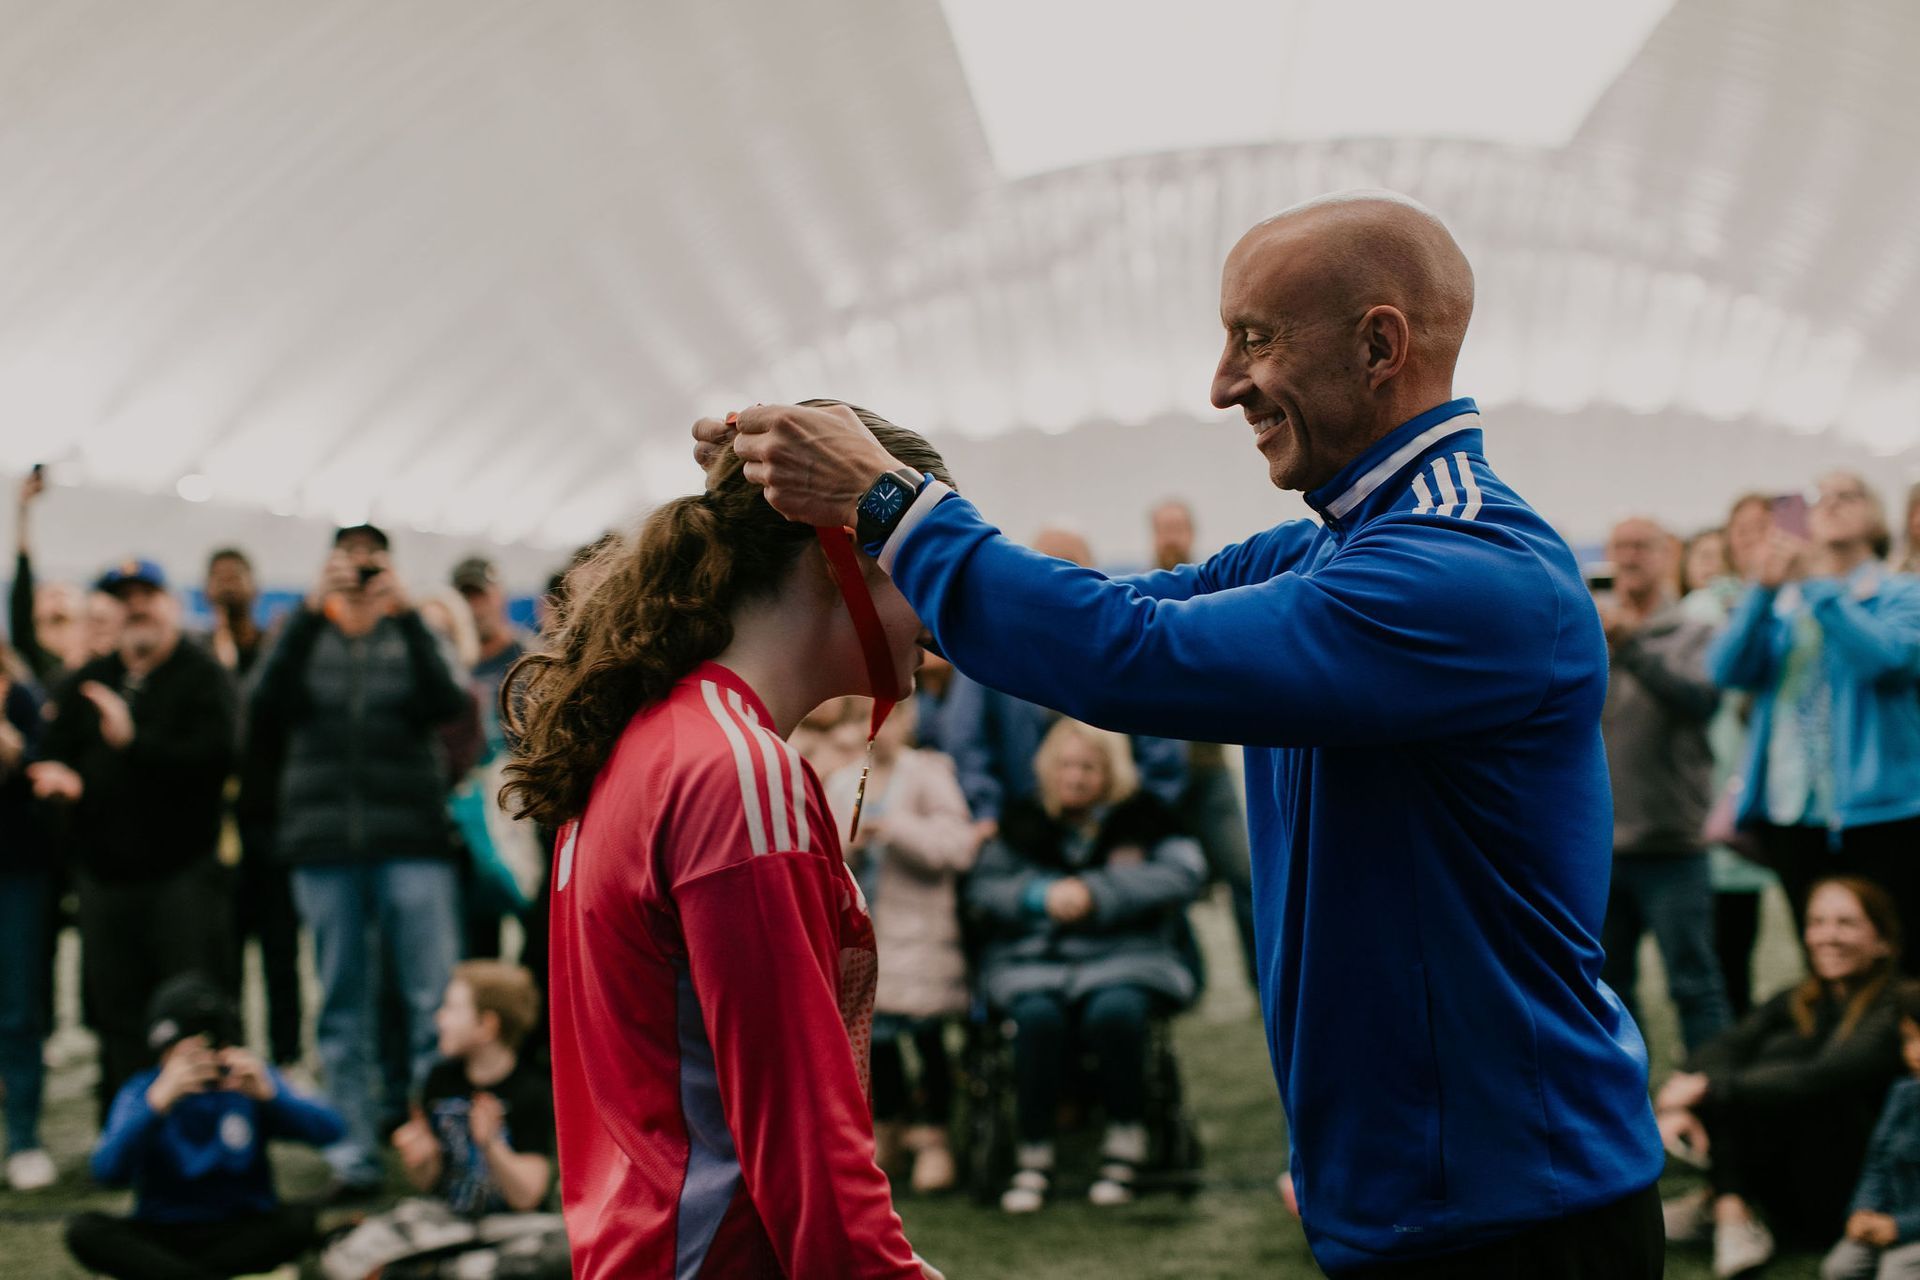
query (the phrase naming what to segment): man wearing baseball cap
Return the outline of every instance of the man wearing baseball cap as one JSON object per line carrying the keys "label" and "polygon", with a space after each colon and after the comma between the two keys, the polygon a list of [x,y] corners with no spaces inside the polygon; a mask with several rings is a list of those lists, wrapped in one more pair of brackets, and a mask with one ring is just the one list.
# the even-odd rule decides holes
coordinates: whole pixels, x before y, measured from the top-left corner
{"label": "man wearing baseball cap", "polygon": [[102,1051],[98,1094],[102,1117],[122,1084],[147,1063],[145,1009],[155,990],[168,979],[191,970],[221,972],[227,943],[230,892],[217,860],[224,788],[235,746],[238,707],[231,677],[208,651],[182,640],[179,605],[159,564],[132,557],[101,574],[96,588],[121,600],[127,614],[117,649],[84,665],[58,694],[39,761],[28,768],[37,797],[72,807],[85,984]]}

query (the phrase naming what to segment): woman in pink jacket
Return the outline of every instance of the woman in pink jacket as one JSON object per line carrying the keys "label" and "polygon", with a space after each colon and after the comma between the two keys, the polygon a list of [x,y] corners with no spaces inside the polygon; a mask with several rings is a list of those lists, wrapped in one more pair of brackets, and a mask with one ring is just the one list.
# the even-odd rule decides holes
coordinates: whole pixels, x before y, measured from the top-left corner
{"label": "woman in pink jacket", "polygon": [[[957,882],[973,864],[980,844],[950,758],[936,751],[914,749],[915,703],[909,699],[896,706],[874,743],[872,769],[857,837],[846,838],[861,770],[859,762],[840,769],[827,781],[828,800],[842,824],[848,862],[867,897],[874,923],[879,965],[872,1047],[872,1080],[877,1162],[885,1169],[905,1151],[913,1152],[911,1186],[920,1193],[949,1189],[956,1179],[947,1134],[953,1099],[952,1069],[944,1039],[945,1020],[965,1013],[968,995],[958,916]],[[919,1081],[909,1084],[901,1041],[912,1039],[920,1065]],[[870,704],[860,698],[852,714],[864,726]]]}

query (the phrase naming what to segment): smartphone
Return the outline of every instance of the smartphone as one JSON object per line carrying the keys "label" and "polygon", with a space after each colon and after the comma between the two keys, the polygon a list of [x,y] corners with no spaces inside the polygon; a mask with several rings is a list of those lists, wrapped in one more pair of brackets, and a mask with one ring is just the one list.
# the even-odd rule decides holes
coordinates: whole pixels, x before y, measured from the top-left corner
{"label": "smartphone", "polygon": [[1770,503],[1771,516],[1775,528],[1792,536],[1805,539],[1808,535],[1808,504],[1804,493],[1788,493],[1775,496]]}
{"label": "smartphone", "polygon": [[34,479],[38,480],[44,478],[46,470],[46,464],[37,462],[31,466],[31,474]]}

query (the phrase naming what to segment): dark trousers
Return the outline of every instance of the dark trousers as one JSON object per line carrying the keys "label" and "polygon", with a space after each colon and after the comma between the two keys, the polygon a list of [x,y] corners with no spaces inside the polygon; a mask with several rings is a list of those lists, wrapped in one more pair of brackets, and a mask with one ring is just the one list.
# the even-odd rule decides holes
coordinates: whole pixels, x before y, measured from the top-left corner
{"label": "dark trousers", "polygon": [[1850,1110],[1825,1103],[1804,1103],[1797,1107],[1756,1107],[1708,1103],[1696,1111],[1708,1131],[1712,1160],[1709,1181],[1715,1193],[1737,1195],[1760,1212],[1784,1247],[1825,1248],[1843,1233],[1850,1199],[1863,1166],[1877,1107],[1870,1104]]}
{"label": "dark trousers", "polygon": [[1017,1025],[1014,1052],[1017,1124],[1021,1141],[1049,1141],[1054,1133],[1061,1084],[1071,1060],[1068,1055],[1078,1036],[1091,1048],[1096,1059],[1096,1089],[1109,1123],[1136,1123],[1144,1117],[1145,1061],[1149,1019],[1156,1003],[1152,993],[1135,985],[1122,985],[1099,989],[1071,1007],[1061,995],[1035,993],[1015,999],[1009,1012]]}
{"label": "dark trousers", "polygon": [[1758,935],[1762,894],[1756,891],[1742,892],[1715,892],[1714,897],[1714,942],[1732,1016],[1737,1022],[1752,1009],[1752,957]]}
{"label": "dark trousers", "polygon": [[1587,1213],[1536,1225],[1509,1239],[1461,1253],[1428,1260],[1340,1272],[1340,1280],[1659,1280],[1664,1275],[1665,1243],[1657,1185]]}
{"label": "dark trousers", "polygon": [[1696,852],[1670,855],[1643,854],[1616,856],[1603,932],[1604,960],[1601,975],[1641,1023],[1637,999],[1639,941],[1645,931],[1653,933],[1666,970],[1669,994],[1678,1011],[1683,1040],[1690,1053],[1725,1030],[1732,1020],[1713,942],[1713,909],[1707,855]]}
{"label": "dark trousers", "polygon": [[[1764,860],[1778,872],[1793,909],[1797,928],[1804,930],[1806,903],[1811,885],[1830,875],[1854,875],[1873,881],[1889,893],[1909,934],[1920,924],[1920,817],[1894,822],[1849,828],[1840,833],[1837,849],[1828,830],[1822,827],[1761,825],[1755,829]],[[1920,975],[1920,946],[1907,946],[1902,957],[1902,971],[1910,976]]]}
{"label": "dark trousers", "polygon": [[[871,1075],[874,1118],[878,1121],[901,1121],[945,1126],[951,1118],[954,1088],[952,1067],[944,1037],[944,1023],[938,1019],[901,1019],[892,1020],[896,1025],[883,1028],[881,1019],[876,1019],[871,1055]],[[909,1082],[902,1042],[912,1041],[921,1067],[916,1087]]]}
{"label": "dark trousers", "polygon": [[248,936],[259,939],[263,970],[268,1043],[274,1063],[287,1066],[301,1059],[302,1010],[298,968],[299,918],[293,902],[290,869],[275,856],[271,823],[243,823],[240,828],[241,859],[234,873],[234,925],[230,976],[232,992],[238,1000],[244,983],[244,948]]}
{"label": "dark trousers", "polygon": [[180,974],[195,971],[217,979],[229,961],[230,889],[225,871],[211,855],[187,868],[158,878],[134,880],[103,879],[83,871],[78,876],[84,983],[91,1019],[100,1041],[99,1107],[102,1124],[118,1091],[129,1077],[152,1064],[153,1056],[147,1045],[147,1006],[157,987]]}
{"label": "dark trousers", "polygon": [[86,1269],[122,1280],[210,1280],[271,1270],[300,1256],[317,1242],[313,1208],[283,1206],[268,1214],[209,1224],[177,1224],[155,1223],[94,1212],[78,1214],[67,1222],[66,1239],[70,1252]]}

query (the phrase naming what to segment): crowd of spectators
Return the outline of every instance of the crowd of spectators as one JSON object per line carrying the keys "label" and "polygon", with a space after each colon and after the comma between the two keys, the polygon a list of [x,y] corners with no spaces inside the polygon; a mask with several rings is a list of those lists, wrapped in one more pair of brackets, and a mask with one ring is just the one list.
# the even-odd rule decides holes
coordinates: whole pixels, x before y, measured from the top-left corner
{"label": "crowd of spectators", "polygon": [[[100,1039],[98,1179],[139,1188],[132,1218],[83,1215],[69,1229],[74,1255],[106,1274],[155,1274],[161,1252],[213,1273],[257,1270],[323,1244],[314,1207],[280,1204],[263,1151],[269,1136],[322,1146],[334,1179],[321,1210],[390,1199],[388,1151],[415,1198],[326,1242],[327,1275],[406,1274],[408,1256],[463,1247],[507,1250],[528,1275],[566,1262],[553,1200],[552,1122],[542,1061],[545,834],[508,822],[494,799],[510,749],[498,710],[512,664],[539,641],[516,628],[495,566],[467,558],[440,589],[409,593],[381,529],[341,528],[309,593],[283,617],[267,618],[247,555],[224,547],[208,558],[205,632],[190,633],[162,566],[137,558],[106,569],[88,589],[34,579],[29,515],[45,486],[37,473],[22,485],[9,640],[0,671],[0,1064],[12,1188],[35,1191],[60,1176],[37,1133],[55,936],[76,906],[86,1021]],[[1612,655],[1602,729],[1614,785],[1616,862],[1602,945],[1608,985],[1637,1007],[1643,937],[1651,935],[1679,1021],[1685,1067],[1657,1085],[1654,1106],[1673,1157],[1708,1169],[1705,1189],[1667,1205],[1671,1238],[1712,1242],[1722,1275],[1764,1263],[1780,1240],[1828,1249],[1827,1276],[1920,1275],[1920,1083],[1920,1008],[1901,928],[1920,908],[1920,488],[1895,529],[1865,478],[1835,472],[1809,500],[1750,494],[1686,542],[1645,515],[1612,528],[1589,580]],[[845,851],[874,917],[880,961],[871,1073],[878,1160],[915,1194],[954,1188],[959,1025],[984,1010],[1010,1026],[1016,1153],[1000,1208],[1030,1214],[1054,1196],[1061,1104],[1084,1103],[1103,1119],[1086,1195],[1097,1206],[1130,1201],[1148,1151],[1143,1112],[1149,1026],[1189,1005],[1208,981],[1185,911],[1211,884],[1225,887],[1249,980],[1254,978],[1247,831],[1228,751],[1219,745],[1121,737],[988,690],[931,657],[912,701],[897,708],[867,751],[868,704],[852,699],[823,706],[794,734],[842,820]],[[1779,886],[1802,938],[1808,977],[1778,994],[1753,989],[1762,900]],[[1149,513],[1153,568],[1195,560],[1193,512],[1171,501]],[[246,940],[258,940],[267,1018],[250,1038],[236,1012]],[[314,943],[316,1087],[305,1075],[298,936]],[[1086,539],[1056,527],[1032,539],[1041,550],[1092,566]],[[501,961],[518,919],[524,966]],[[1087,1098],[1061,1096],[1084,1060]]]}

